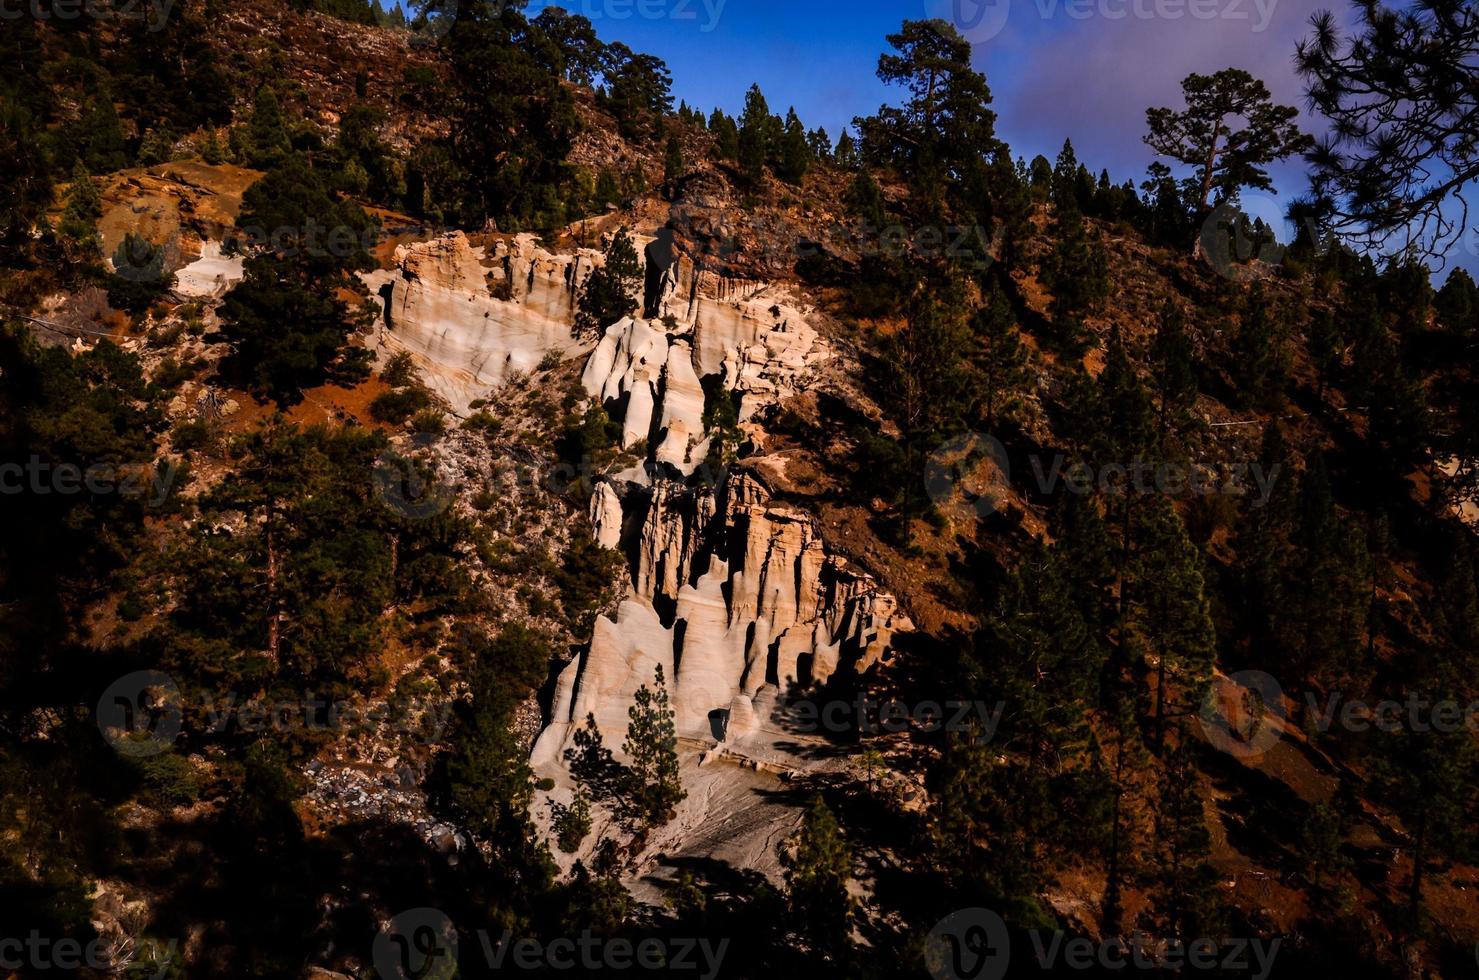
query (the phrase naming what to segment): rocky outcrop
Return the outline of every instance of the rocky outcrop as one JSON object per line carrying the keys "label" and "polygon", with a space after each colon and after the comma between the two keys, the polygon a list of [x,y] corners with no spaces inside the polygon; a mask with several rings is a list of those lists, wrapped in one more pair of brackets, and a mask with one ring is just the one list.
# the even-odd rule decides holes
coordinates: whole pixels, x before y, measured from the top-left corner
{"label": "rocky outcrop", "polygon": [[[681,735],[753,757],[759,741],[780,737],[773,719],[794,689],[827,682],[839,670],[864,670],[886,655],[894,632],[910,626],[874,581],[827,548],[811,515],[777,501],[753,469],[694,476],[708,455],[705,403],[726,390],[737,398],[741,428],[753,452],[762,446],[766,410],[809,385],[815,372],[831,355],[801,304],[784,286],[726,278],[673,251],[661,234],[637,239],[648,277],[641,317],[625,318],[605,330],[583,367],[582,386],[620,422],[622,447],[647,446],[646,464],[599,484],[589,507],[597,542],[630,558],[631,592],[613,617],[598,620],[588,649],[558,677],[548,726],[533,747],[534,765],[564,778],[562,756],[575,727],[594,715],[610,748],[619,752],[636,691],[663,669]],[[576,349],[570,331],[579,286],[602,257],[593,251],[552,256],[526,235],[476,250],[462,234],[398,248],[393,270],[369,281],[386,303],[382,347],[413,352],[429,384],[462,409],[514,371],[532,368],[552,351],[564,355]]]}
{"label": "rocky outcrop", "polygon": [[579,346],[570,334],[578,285],[602,259],[599,253],[584,250],[557,256],[539,248],[531,234],[496,243],[490,256],[483,248],[473,248],[464,234],[456,231],[448,236],[396,248],[394,269],[367,274],[364,281],[379,298],[384,316],[376,343],[385,357],[402,350],[411,352],[426,382],[460,414],[515,372],[530,372],[550,353],[562,356]]}
{"label": "rocky outcrop", "polygon": [[[609,746],[617,750],[625,737],[627,713],[638,687],[651,684],[656,667],[663,668],[681,736],[740,746],[761,728],[766,715],[798,687],[825,682],[837,669],[864,670],[885,656],[895,631],[909,628],[892,597],[880,591],[873,580],[827,549],[811,516],[771,500],[770,490],[750,471],[738,471],[718,489],[690,489],[669,480],[648,489],[630,486],[619,512],[611,504],[615,489],[600,490],[593,511],[601,540],[619,540],[633,557],[634,595],[621,605],[615,618],[599,620],[588,651],[565,669],[558,680],[550,724],[535,746],[536,766],[557,766],[574,729],[593,714]],[[610,522],[618,520],[635,528],[628,536]],[[631,511],[646,509],[640,523],[626,519]]]}
{"label": "rocky outcrop", "polygon": [[[716,377],[740,398],[740,421],[747,423],[765,406],[785,396],[827,354],[805,312],[782,286],[737,280],[706,269],[672,250],[670,236],[636,236],[648,281],[643,317],[624,320],[607,329],[585,371],[586,390],[610,403],[623,402],[624,447],[647,439],[655,457],[689,474],[703,458],[703,378]],[[581,346],[570,334],[580,287],[590,272],[605,260],[602,252],[583,249],[556,255],[541,248],[530,234],[475,248],[461,231],[435,239],[397,247],[392,268],[363,276],[384,313],[375,343],[383,358],[409,350],[427,383],[460,414],[515,372],[533,370],[551,353],[564,357]]]}
{"label": "rocky outcrop", "polygon": [[224,256],[220,242],[208,241],[202,243],[200,258],[177,270],[175,292],[182,297],[193,299],[222,297],[244,278],[244,255]]}
{"label": "rocky outcrop", "polygon": [[586,365],[582,380],[588,394],[601,400],[621,421],[623,449],[647,442],[654,460],[690,476],[704,460],[709,448],[703,420],[707,400],[702,378],[712,378],[738,398],[741,429],[758,445],[761,430],[752,423],[765,408],[796,392],[814,369],[830,355],[798,309],[773,303],[760,310],[765,301],[754,300],[716,305],[687,324],[673,318],[646,320],[626,318],[608,328]]}

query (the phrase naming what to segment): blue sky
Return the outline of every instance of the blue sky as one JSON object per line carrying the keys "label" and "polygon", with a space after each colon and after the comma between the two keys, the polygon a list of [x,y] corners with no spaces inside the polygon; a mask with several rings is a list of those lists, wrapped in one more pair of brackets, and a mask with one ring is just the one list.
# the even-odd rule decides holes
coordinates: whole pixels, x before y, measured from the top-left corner
{"label": "blue sky", "polygon": [[[1142,143],[1146,107],[1179,104],[1180,80],[1188,74],[1239,66],[1265,81],[1278,102],[1303,107],[1302,85],[1292,65],[1296,42],[1309,33],[1309,19],[1318,9],[1333,8],[1342,19],[1350,17],[1347,0],[986,0],[601,0],[532,0],[530,14],[550,4],[590,17],[601,36],[662,57],[672,70],[675,96],[708,111],[716,105],[737,113],[750,82],[759,82],[775,112],[794,106],[809,127],[823,125],[833,137],[855,117],[899,97],[875,78],[876,61],[903,20],[935,15],[954,22],[974,44],[974,63],[992,86],[999,133],[1018,155],[1055,157],[1065,137],[1072,139],[1080,159],[1096,171],[1107,166],[1114,181],[1141,181],[1153,155]],[[1306,189],[1302,162],[1296,159],[1272,168],[1278,196],[1246,195],[1248,211],[1273,222],[1286,200]],[[1319,117],[1303,118],[1307,131],[1320,131]],[[1457,256],[1469,268],[1479,267],[1473,254]]]}

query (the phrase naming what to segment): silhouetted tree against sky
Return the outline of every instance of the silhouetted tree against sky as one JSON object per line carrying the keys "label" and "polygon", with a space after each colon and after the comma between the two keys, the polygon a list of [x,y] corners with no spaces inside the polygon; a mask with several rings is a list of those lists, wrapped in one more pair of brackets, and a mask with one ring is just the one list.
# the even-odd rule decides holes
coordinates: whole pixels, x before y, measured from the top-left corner
{"label": "silhouetted tree against sky", "polygon": [[[1231,199],[1241,187],[1273,188],[1265,165],[1306,149],[1311,140],[1294,123],[1299,111],[1295,107],[1275,105],[1265,84],[1242,69],[1228,68],[1209,76],[1193,73],[1181,82],[1186,106],[1181,112],[1165,107],[1147,109],[1148,134],[1144,140],[1158,154],[1195,169],[1193,198],[1199,215],[1206,212],[1216,190],[1221,200]],[[1200,240],[1195,249],[1200,254]]]}
{"label": "silhouetted tree against sky", "polygon": [[1373,247],[1417,245],[1430,256],[1440,255],[1459,240],[1469,226],[1464,190],[1479,176],[1476,136],[1479,132],[1479,8],[1467,0],[1428,0],[1401,11],[1367,0],[1356,4],[1362,20],[1354,36],[1344,37],[1330,11],[1321,11],[1312,20],[1313,34],[1299,45],[1295,63],[1305,79],[1310,104],[1332,122],[1329,133],[1309,152],[1315,193],[1335,230]]}

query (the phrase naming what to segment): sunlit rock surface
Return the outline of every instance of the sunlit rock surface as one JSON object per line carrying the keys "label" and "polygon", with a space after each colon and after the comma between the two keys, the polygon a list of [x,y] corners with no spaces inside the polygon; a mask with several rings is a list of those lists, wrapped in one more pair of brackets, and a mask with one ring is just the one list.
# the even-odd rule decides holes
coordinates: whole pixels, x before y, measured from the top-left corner
{"label": "sunlit rock surface", "polygon": [[[771,501],[768,489],[749,471],[737,471],[718,489],[690,489],[669,481],[647,489],[632,487],[619,511],[609,503],[614,491],[599,491],[597,538],[618,541],[634,556],[633,593],[613,618],[599,620],[588,652],[570,664],[559,679],[550,725],[536,744],[535,762],[557,766],[574,730],[593,714],[608,745],[619,752],[637,687],[651,684],[656,666],[664,668],[680,736],[742,745],[759,723],[754,706],[761,700],[773,704],[798,687],[825,681],[838,669],[864,670],[884,656],[896,631],[909,628],[892,597],[880,591],[873,580],[827,550],[809,514]],[[616,521],[636,527],[630,541],[612,526]],[[640,524],[626,521],[630,509],[646,512]]]}
{"label": "sunlit rock surface", "polygon": [[201,257],[176,271],[175,293],[187,298],[217,298],[223,296],[237,283],[244,278],[244,259],[243,255],[223,256],[221,243],[207,240],[201,244]]}
{"label": "sunlit rock surface", "polygon": [[515,372],[531,372],[550,353],[562,356],[578,346],[570,333],[578,286],[601,259],[600,253],[583,251],[557,256],[538,247],[530,234],[497,244],[491,255],[472,247],[462,232],[396,248],[393,268],[363,277],[381,303],[384,323],[375,340],[384,357],[403,350],[411,353],[426,383],[460,414]]}

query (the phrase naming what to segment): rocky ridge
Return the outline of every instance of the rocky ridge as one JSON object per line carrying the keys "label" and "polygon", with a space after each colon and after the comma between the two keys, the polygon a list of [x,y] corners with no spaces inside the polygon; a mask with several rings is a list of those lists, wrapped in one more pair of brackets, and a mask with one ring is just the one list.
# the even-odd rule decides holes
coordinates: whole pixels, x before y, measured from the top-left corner
{"label": "rocky ridge", "polygon": [[[737,278],[690,256],[667,227],[634,235],[645,274],[640,314],[608,326],[593,348],[570,332],[580,286],[604,256],[591,248],[552,252],[527,234],[475,245],[461,232],[396,248],[393,268],[364,277],[385,313],[374,339],[382,357],[409,350],[427,384],[462,414],[514,376],[555,358],[586,357],[580,383],[621,427],[621,448],[646,454],[640,464],[597,482],[589,507],[596,542],[627,556],[629,591],[613,617],[598,619],[588,647],[563,668],[556,681],[547,724],[533,746],[532,764],[556,786],[548,798],[568,801],[574,786],[562,757],[577,727],[594,715],[607,744],[619,757],[635,692],[662,668],[676,717],[685,783],[695,789],[663,839],[668,850],[709,852],[695,808],[740,791],[736,778],[774,782],[819,767],[800,747],[826,740],[788,724],[787,701],[827,684],[838,672],[862,672],[887,657],[895,632],[912,628],[893,597],[826,545],[814,515],[777,499],[763,472],[767,419],[776,407],[816,384],[820,367],[835,357],[804,300],[785,284]],[[714,473],[705,426],[705,404],[722,392],[733,395],[744,445],[742,463]],[[757,844],[795,815],[781,806],[744,832]]]}

